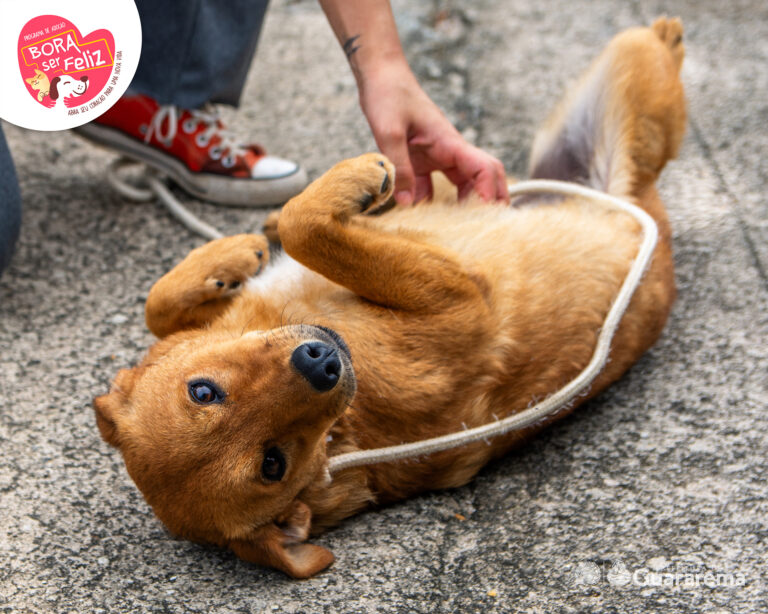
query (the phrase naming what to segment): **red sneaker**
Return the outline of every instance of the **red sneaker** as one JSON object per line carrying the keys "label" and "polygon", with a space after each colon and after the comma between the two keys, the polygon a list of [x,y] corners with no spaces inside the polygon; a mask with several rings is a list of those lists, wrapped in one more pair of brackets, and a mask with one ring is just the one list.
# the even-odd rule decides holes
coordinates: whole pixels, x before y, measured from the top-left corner
{"label": "red sneaker", "polygon": [[76,129],[80,135],[157,169],[170,177],[183,189],[196,197],[222,204],[244,206],[273,205],[283,203],[300,192],[307,184],[306,172],[296,163],[266,154],[259,145],[242,145],[231,132],[227,132],[214,109],[195,111],[179,109],[172,105],[159,105],[154,99],[141,95],[124,96],[110,109],[97,119]]}

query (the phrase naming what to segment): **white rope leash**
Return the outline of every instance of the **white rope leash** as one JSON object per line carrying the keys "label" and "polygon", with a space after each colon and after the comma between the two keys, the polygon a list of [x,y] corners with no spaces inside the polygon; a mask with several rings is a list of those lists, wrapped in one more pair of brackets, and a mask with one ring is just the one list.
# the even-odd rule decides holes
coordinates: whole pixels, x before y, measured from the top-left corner
{"label": "white rope leash", "polygon": [[623,200],[580,185],[550,180],[531,180],[508,186],[511,195],[545,192],[582,197],[617,208],[630,214],[642,225],[643,239],[635,259],[607,315],[590,362],[580,374],[566,385],[543,401],[530,408],[501,420],[470,429],[417,442],[375,449],[357,451],[330,457],[328,469],[331,475],[347,468],[426,455],[509,433],[515,430],[520,430],[554,414],[580,394],[588,387],[602,370],[608,358],[611,342],[623,315],[652,257],[658,237],[657,227],[653,219],[639,207]]}
{"label": "white rope leash", "polygon": [[[633,216],[642,225],[643,239],[634,261],[607,315],[590,362],[580,374],[558,391],[534,406],[501,420],[470,429],[420,441],[381,448],[357,451],[330,457],[328,470],[332,474],[347,468],[427,455],[520,430],[553,415],[589,387],[605,366],[610,350],[610,344],[631,299],[652,257],[658,237],[657,227],[653,219],[638,206],[596,190],[572,183],[550,180],[531,180],[509,185],[510,196],[542,192],[582,197],[623,211]],[[107,174],[108,183],[120,194],[131,200],[145,202],[157,197],[181,223],[194,232],[208,239],[222,238],[223,234],[188,211],[157,176],[146,168],[142,178],[147,184],[146,188],[133,186],[119,177],[120,171],[127,166],[139,163],[121,157],[110,164]]]}
{"label": "white rope leash", "polygon": [[[110,163],[107,169],[107,180],[111,187],[123,197],[138,202],[147,202],[156,197],[167,207],[171,214],[190,230],[210,240],[218,239],[224,236],[220,231],[200,219],[193,214],[179,202],[165,184],[160,180],[159,176],[141,163],[125,158],[119,158]],[[144,167],[141,179],[146,183],[146,187],[137,187],[128,183],[120,177],[120,173],[125,167],[136,165]]]}

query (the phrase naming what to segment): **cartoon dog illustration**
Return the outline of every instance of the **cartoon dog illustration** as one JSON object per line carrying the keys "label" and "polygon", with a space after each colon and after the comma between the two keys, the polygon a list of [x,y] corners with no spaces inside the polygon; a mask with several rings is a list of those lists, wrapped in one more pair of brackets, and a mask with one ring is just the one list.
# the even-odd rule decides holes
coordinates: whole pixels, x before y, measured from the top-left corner
{"label": "cartoon dog illustration", "polygon": [[56,76],[50,83],[50,98],[55,101],[60,97],[67,96],[81,96],[87,91],[89,83],[87,75],[77,79],[69,75]]}
{"label": "cartoon dog illustration", "polygon": [[[38,91],[37,100],[42,103],[44,97],[49,95],[49,92],[51,87],[51,83],[46,73],[38,69],[35,69],[36,76],[25,79],[26,83],[28,83],[32,89]],[[54,81],[59,78],[58,76]]]}

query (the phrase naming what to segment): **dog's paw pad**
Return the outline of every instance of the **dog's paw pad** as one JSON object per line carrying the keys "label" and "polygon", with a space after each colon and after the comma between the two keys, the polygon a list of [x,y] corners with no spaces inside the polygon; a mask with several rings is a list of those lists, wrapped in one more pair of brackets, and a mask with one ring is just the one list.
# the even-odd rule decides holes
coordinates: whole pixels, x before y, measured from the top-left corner
{"label": "dog's paw pad", "polygon": [[659,17],[651,26],[656,35],[672,50],[676,48],[683,41],[683,28],[682,21],[678,18]]}
{"label": "dog's paw pad", "polygon": [[226,277],[222,276],[221,278],[210,278],[206,279],[204,284],[205,288],[205,294],[208,300],[215,300],[228,298],[240,293],[245,286],[245,279],[237,279],[230,277]]}
{"label": "dog's paw pad", "polygon": [[380,154],[371,153],[360,157],[353,160],[359,184],[366,191],[358,200],[361,212],[378,210],[389,198],[394,189],[394,167],[388,159]]}
{"label": "dog's paw pad", "polygon": [[374,195],[369,193],[365,193],[359,201],[361,212],[364,212],[369,209],[372,204],[373,204],[375,199]]}

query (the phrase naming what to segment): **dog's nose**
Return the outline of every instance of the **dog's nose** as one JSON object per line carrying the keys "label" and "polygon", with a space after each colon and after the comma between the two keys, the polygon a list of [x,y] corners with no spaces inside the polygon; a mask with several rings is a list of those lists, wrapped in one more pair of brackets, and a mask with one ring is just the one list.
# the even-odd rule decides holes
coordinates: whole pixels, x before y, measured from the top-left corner
{"label": "dog's nose", "polygon": [[331,390],[338,382],[342,366],[336,349],[325,343],[317,341],[313,341],[302,344],[295,349],[291,357],[291,362],[301,375],[307,379],[314,389],[323,392]]}

